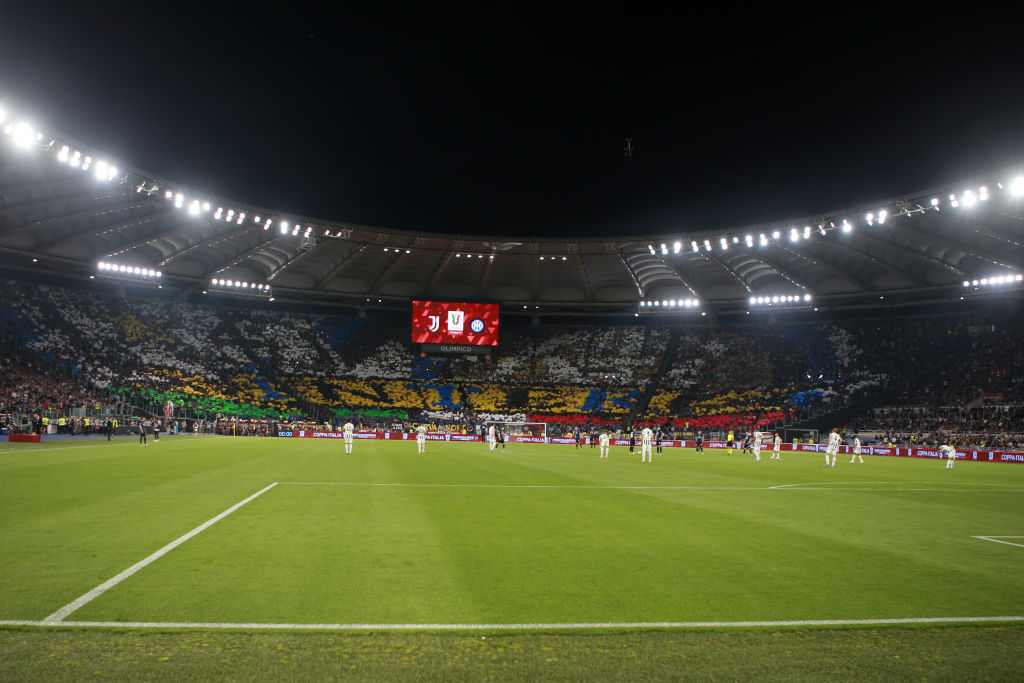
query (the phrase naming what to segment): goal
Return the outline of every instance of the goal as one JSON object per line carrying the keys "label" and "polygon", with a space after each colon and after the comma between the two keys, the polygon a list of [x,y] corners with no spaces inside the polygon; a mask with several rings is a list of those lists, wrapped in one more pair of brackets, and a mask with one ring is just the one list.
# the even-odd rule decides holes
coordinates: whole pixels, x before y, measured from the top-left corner
{"label": "goal", "polygon": [[815,429],[804,429],[782,428],[784,442],[790,443],[820,443],[819,436],[819,431]]}
{"label": "goal", "polygon": [[507,436],[518,436],[547,437],[547,424],[542,422],[523,422],[501,421],[489,421],[484,423],[484,438],[486,438],[488,428],[493,425],[497,428],[501,428]]}

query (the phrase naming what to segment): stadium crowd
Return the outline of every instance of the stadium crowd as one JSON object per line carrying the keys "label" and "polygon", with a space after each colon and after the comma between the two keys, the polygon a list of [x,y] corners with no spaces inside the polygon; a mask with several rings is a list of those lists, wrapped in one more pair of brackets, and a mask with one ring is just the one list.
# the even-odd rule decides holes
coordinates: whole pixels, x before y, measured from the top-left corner
{"label": "stadium crowd", "polygon": [[[546,422],[559,432],[591,427],[665,426],[677,433],[700,429],[740,429],[777,424],[811,408],[824,412],[866,397],[881,388],[902,387],[896,406],[921,405],[932,409],[929,418],[918,412],[862,416],[856,429],[926,439],[942,427],[1010,443],[1021,416],[1023,351],[1001,340],[1021,331],[1021,321],[999,321],[999,330],[982,314],[864,319],[824,323],[711,325],[537,326],[506,322],[502,345],[488,358],[424,358],[405,340],[408,331],[379,320],[215,306],[198,303],[91,294],[54,286],[5,281],[0,294],[0,345],[5,351],[0,382],[0,412],[68,411],[90,405],[136,406],[156,415],[171,400],[177,417],[248,420],[308,420],[335,425],[349,418],[367,426],[421,422],[462,430],[490,420]],[[969,412],[996,401],[1008,407],[1001,423],[986,423],[992,416]],[[954,422],[948,413],[935,413],[939,406],[953,406],[969,417]]]}

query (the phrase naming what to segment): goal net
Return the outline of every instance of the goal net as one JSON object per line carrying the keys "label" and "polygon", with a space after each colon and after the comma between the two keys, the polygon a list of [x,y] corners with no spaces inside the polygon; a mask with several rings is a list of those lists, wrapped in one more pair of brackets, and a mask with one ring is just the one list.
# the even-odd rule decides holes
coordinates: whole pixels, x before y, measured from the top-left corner
{"label": "goal net", "polygon": [[547,424],[542,422],[523,422],[501,421],[489,421],[484,423],[484,433],[483,435],[486,441],[488,429],[493,424],[497,429],[501,429],[506,436],[520,436],[543,437],[547,437]]}
{"label": "goal net", "polygon": [[821,443],[819,439],[819,431],[815,429],[801,429],[785,428],[781,430],[784,442],[793,443],[812,443],[816,444]]}

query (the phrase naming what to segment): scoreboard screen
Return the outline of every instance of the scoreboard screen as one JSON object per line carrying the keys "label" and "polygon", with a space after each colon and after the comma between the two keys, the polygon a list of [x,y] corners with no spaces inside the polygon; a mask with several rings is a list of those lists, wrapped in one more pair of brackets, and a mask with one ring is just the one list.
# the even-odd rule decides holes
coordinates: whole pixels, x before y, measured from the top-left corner
{"label": "scoreboard screen", "polygon": [[412,311],[411,339],[413,343],[440,344],[455,344],[481,346],[498,346],[500,305],[475,303],[422,301],[412,300]]}

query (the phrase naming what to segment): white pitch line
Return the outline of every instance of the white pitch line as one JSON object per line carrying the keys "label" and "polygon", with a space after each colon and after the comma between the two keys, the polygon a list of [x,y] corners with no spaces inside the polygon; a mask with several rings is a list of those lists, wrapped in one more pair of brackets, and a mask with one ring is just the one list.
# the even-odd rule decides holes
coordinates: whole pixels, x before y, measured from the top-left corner
{"label": "white pitch line", "polygon": [[814,620],[719,621],[687,622],[606,622],[481,624],[467,623],[376,624],[362,623],[345,624],[275,623],[168,622],[60,621],[0,620],[0,626],[99,628],[266,630],[394,631],[482,631],[558,630],[657,629],[669,628],[676,629],[759,628],[909,625],[922,624],[997,623],[1024,622],[1024,616],[993,616],[989,617],[942,617]]}
{"label": "white pitch line", "polygon": [[66,605],[44,619],[42,623],[50,625],[60,623],[69,615],[105,592],[131,576],[172,550],[211,526],[246,504],[279,484],[275,482],[238,503],[140,561]]}
{"label": "white pitch line", "polygon": [[1018,538],[1016,539],[1024,538],[1024,536],[972,536],[972,538],[994,542],[1024,548],[1024,544],[1000,540],[998,539],[1009,538]]}

